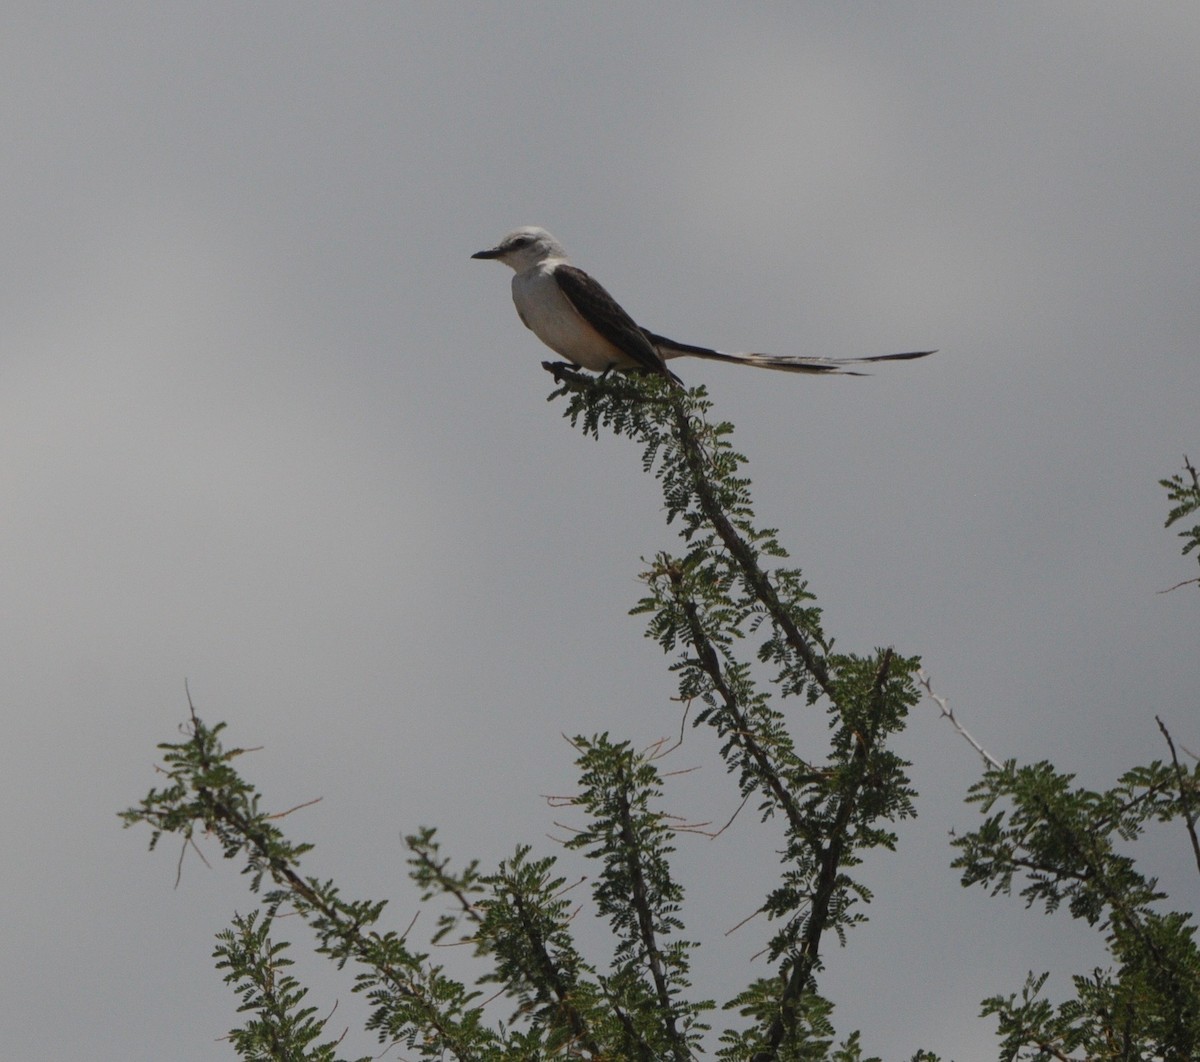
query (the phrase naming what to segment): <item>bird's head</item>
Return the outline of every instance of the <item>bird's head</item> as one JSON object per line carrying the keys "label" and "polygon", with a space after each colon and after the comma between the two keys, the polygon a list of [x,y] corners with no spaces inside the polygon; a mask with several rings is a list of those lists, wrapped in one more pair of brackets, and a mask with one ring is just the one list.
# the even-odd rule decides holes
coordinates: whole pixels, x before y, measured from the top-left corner
{"label": "bird's head", "polygon": [[525,226],[508,233],[495,247],[475,253],[471,258],[499,260],[519,273],[550,259],[566,259],[565,250],[546,229],[534,226]]}

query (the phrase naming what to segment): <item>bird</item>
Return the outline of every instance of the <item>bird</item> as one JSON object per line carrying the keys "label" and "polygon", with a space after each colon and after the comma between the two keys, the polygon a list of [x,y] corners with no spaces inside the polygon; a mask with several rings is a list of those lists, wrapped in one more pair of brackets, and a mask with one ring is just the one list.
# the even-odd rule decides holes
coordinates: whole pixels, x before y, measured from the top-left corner
{"label": "bird", "polygon": [[772,370],[814,374],[865,375],[854,367],[869,363],[922,358],[937,351],[927,350],[851,358],[784,356],[750,352],[732,353],[676,341],[639,326],[601,284],[583,270],[571,264],[562,245],[550,232],[538,226],[523,226],[508,233],[496,246],[472,254],[472,259],[497,260],[513,269],[512,296],[520,320],[546,345],[574,365],[602,374],[614,369],[655,373],[677,384],[679,380],[665,363],[679,357],[693,357]]}

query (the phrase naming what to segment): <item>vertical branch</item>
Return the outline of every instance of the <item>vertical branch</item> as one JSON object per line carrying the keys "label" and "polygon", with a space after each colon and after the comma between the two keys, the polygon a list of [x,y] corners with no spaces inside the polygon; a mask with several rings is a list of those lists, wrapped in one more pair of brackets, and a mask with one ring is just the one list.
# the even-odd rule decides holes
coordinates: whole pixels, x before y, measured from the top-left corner
{"label": "vertical branch", "polygon": [[689,639],[701,667],[707,675],[714,691],[720,698],[724,710],[735,723],[730,732],[731,740],[743,749],[763,790],[771,795],[786,817],[792,830],[813,842],[815,838],[799,804],[773,760],[757,739],[754,728],[742,709],[739,697],[726,679],[717,651],[709,639],[694,602],[683,597],[680,573],[676,570],[670,574],[676,595],[681,598],[688,626]]}
{"label": "vertical branch", "polygon": [[580,1044],[594,1057],[600,1057],[603,1053],[592,1035],[585,1018],[571,1000],[572,985],[562,975],[562,971],[550,953],[547,941],[538,924],[537,913],[531,910],[522,895],[513,893],[513,905],[531,955],[531,962],[522,972],[530,985],[548,987],[556,1002],[558,1012],[565,1020],[574,1040]]}
{"label": "vertical branch", "polygon": [[[799,1004],[818,961],[823,933],[830,924],[830,904],[837,890],[839,875],[848,843],[849,826],[858,809],[859,795],[867,779],[866,765],[874,746],[875,730],[873,726],[859,730],[851,762],[856,766],[845,788],[839,791],[837,812],[829,832],[829,840],[821,849],[818,857],[819,869],[808,918],[779,1005],[779,1011],[766,1032],[769,1051],[757,1053],[753,1062],[767,1062],[777,1057],[779,1049],[794,1029]],[[873,682],[871,698],[874,720],[882,715],[884,692],[893,661],[893,651],[889,648],[884,652]]]}
{"label": "vertical branch", "polygon": [[637,919],[638,930],[650,969],[665,1029],[676,1054],[681,1060],[691,1057],[686,1041],[677,1028],[674,1010],[655,930],[649,891],[642,868],[641,845],[634,824],[627,792],[632,780],[626,775],[623,762],[616,766],[615,779],[617,790],[617,813],[619,833],[623,848],[628,857],[627,865],[632,885],[632,903]]}
{"label": "vertical branch", "polygon": [[688,1002],[679,991],[688,986],[686,952],[693,944],[669,937],[682,926],[675,914],[683,900],[683,889],[672,880],[667,857],[671,851],[668,828],[649,802],[661,796],[657,768],[642,754],[635,753],[626,742],[614,743],[604,734],[593,739],[576,738],[584,790],[572,801],[586,812],[590,821],[565,843],[569,849],[579,849],[602,865],[592,890],[598,912],[608,920],[616,946],[614,972],[601,983],[610,1006],[627,1016],[620,1020],[628,1042],[623,1044],[619,1057],[643,1056],[656,1061],[668,1058],[681,1062],[691,1059],[690,1037],[705,1027],[697,1018],[711,1004]]}
{"label": "vertical branch", "polygon": [[[1200,842],[1197,837],[1196,819],[1192,807],[1192,790],[1185,780],[1184,775],[1177,756],[1175,746],[1170,734],[1160,717],[1156,716],[1156,721],[1168,745],[1170,751],[1180,795],[1180,800],[1198,869],[1200,869]],[[1194,475],[1196,470],[1192,469]]]}

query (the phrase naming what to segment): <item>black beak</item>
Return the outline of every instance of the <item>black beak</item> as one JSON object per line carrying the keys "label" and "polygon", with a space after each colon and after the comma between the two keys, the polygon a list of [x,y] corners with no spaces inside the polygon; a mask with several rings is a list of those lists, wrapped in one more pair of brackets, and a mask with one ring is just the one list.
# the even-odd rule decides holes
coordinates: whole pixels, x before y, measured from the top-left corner
{"label": "black beak", "polygon": [[495,259],[499,257],[501,253],[500,248],[493,248],[488,250],[484,250],[477,252],[472,255],[472,259]]}

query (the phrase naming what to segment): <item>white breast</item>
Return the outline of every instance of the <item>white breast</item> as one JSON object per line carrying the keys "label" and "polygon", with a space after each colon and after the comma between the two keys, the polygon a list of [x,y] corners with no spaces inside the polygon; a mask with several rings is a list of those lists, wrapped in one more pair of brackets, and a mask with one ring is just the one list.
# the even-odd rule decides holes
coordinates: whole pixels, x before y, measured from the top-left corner
{"label": "white breast", "polygon": [[630,360],[589,325],[562,292],[552,274],[552,264],[544,263],[514,276],[512,282],[513,300],[522,321],[546,345],[571,362],[594,371],[602,371],[612,367],[632,364]]}

